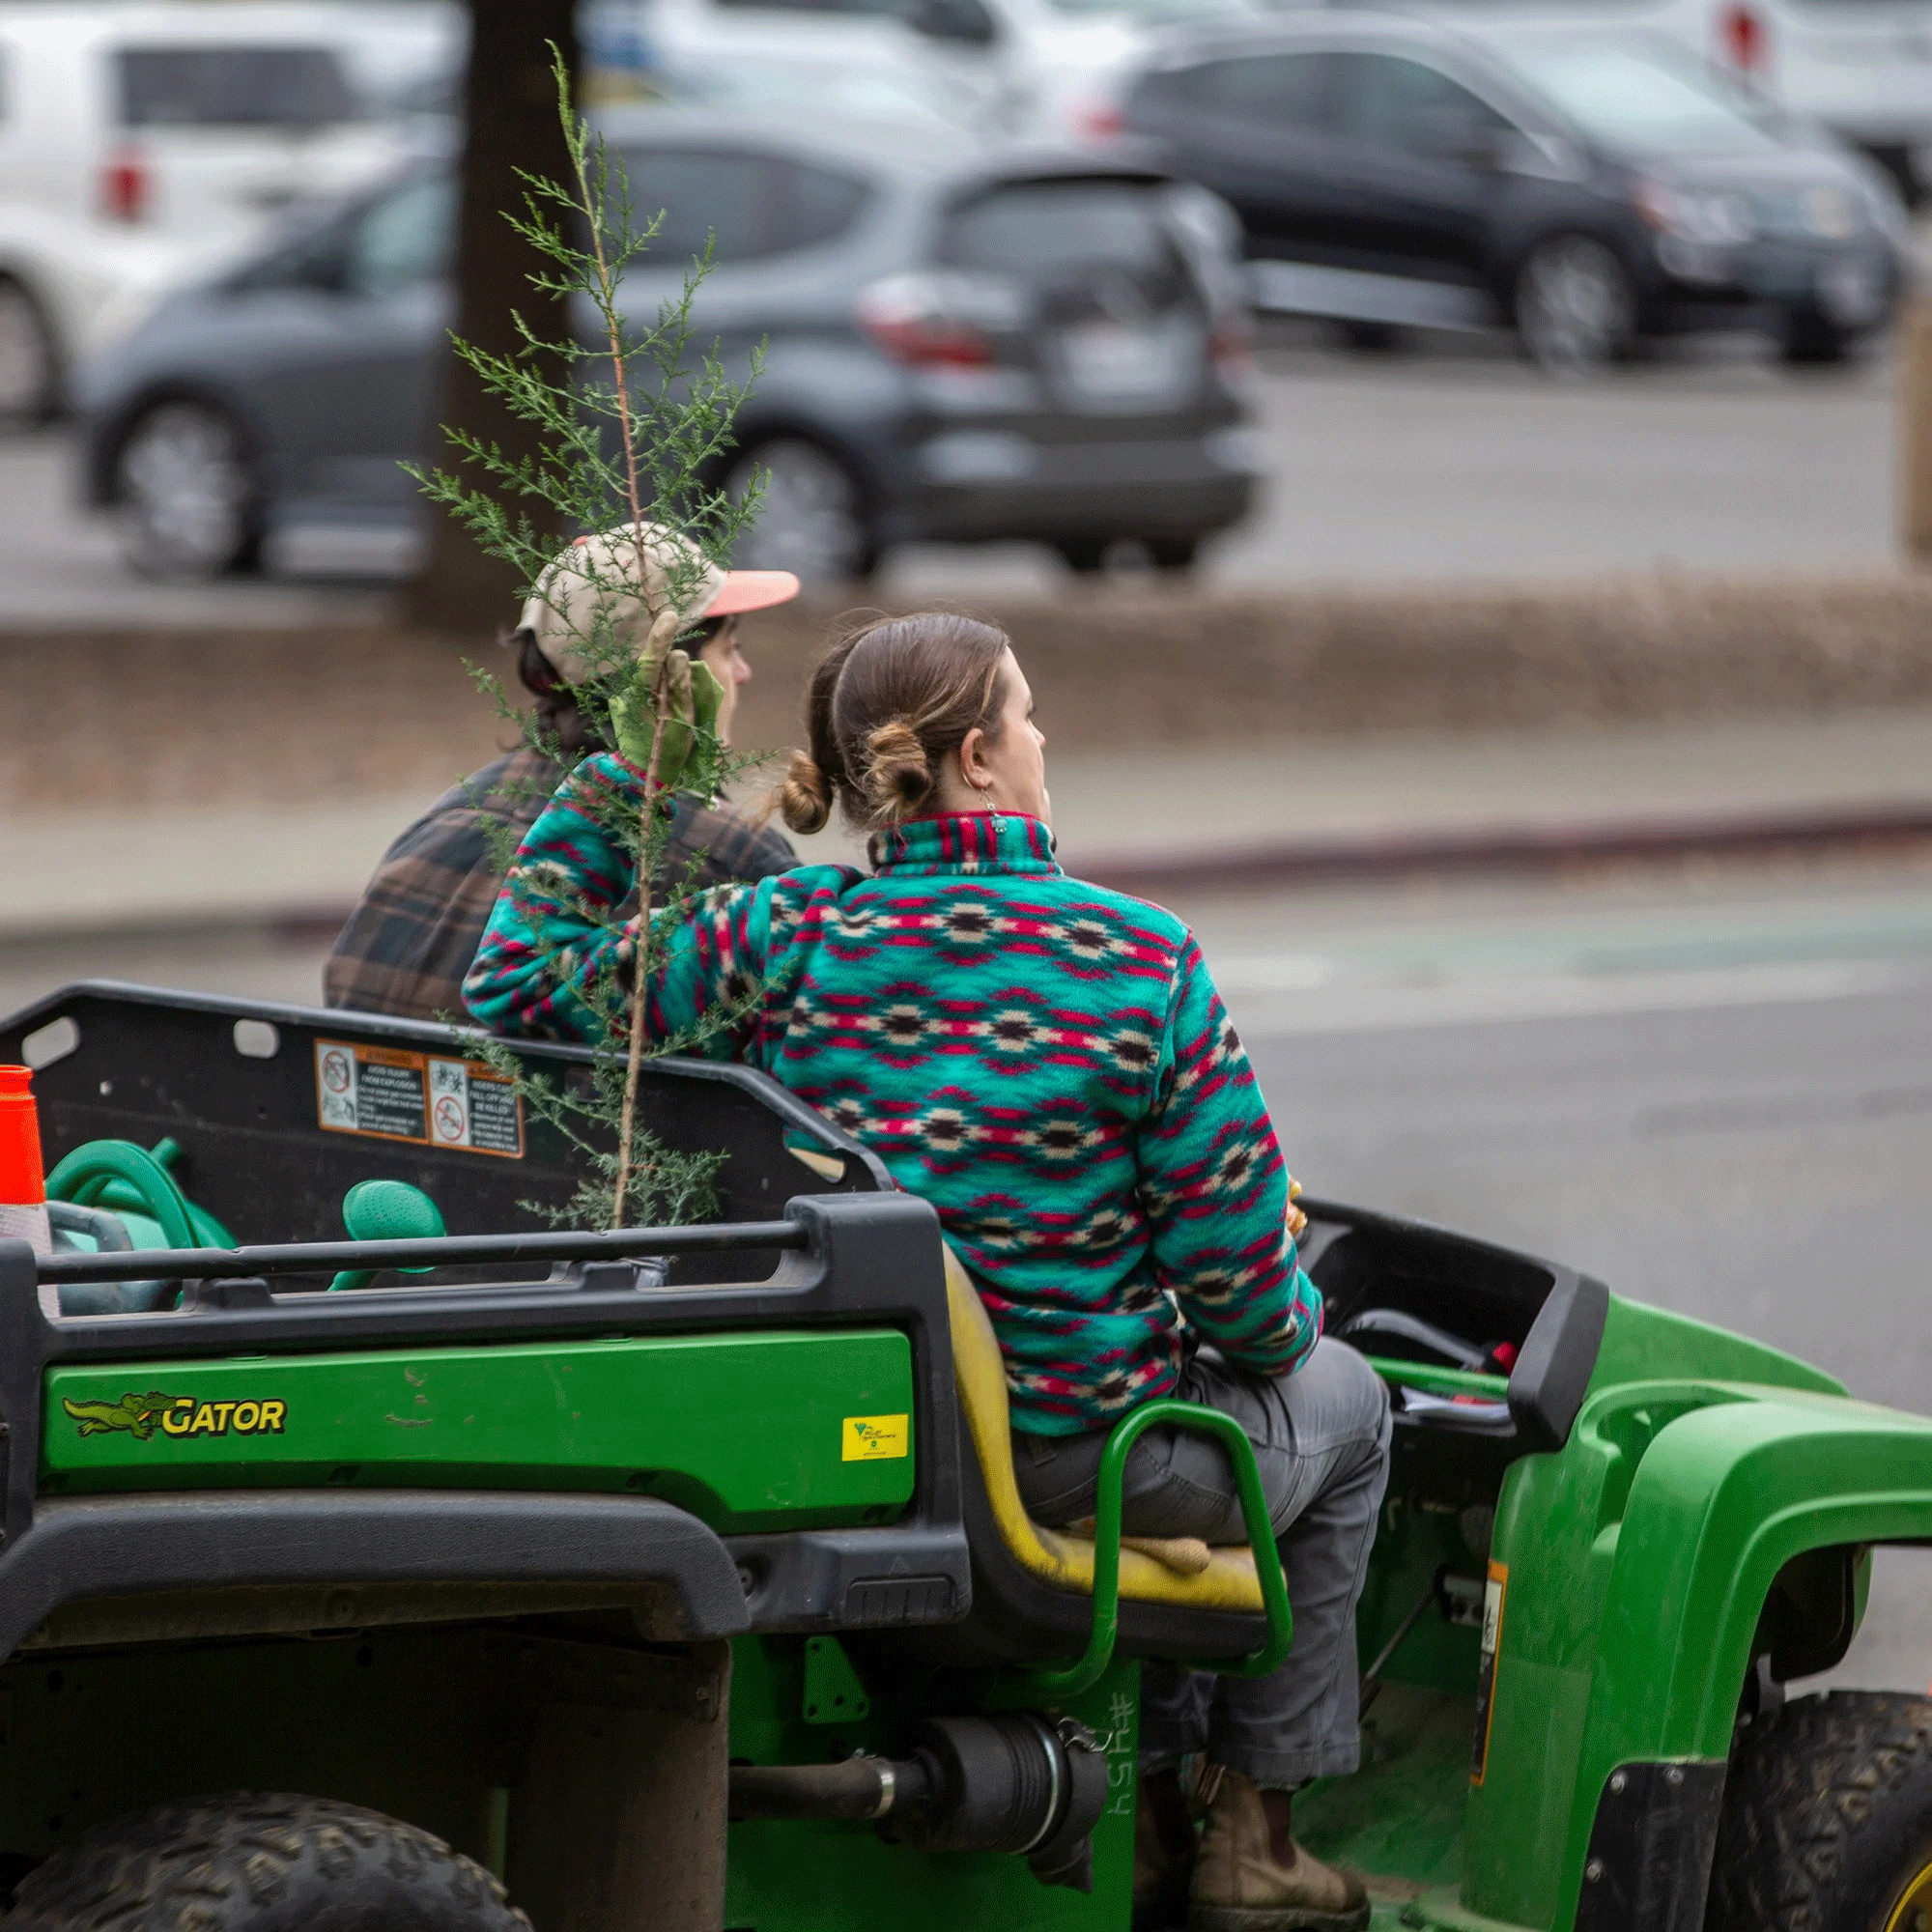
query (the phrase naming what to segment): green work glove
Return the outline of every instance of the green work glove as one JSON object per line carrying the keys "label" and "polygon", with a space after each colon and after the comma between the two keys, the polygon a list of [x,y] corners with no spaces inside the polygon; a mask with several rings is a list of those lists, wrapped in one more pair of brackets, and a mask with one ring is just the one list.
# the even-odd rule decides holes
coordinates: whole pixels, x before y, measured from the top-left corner
{"label": "green work glove", "polygon": [[[664,725],[659,739],[656,777],[668,789],[694,791],[709,800],[715,788],[717,725],[724,696],[723,686],[707,665],[695,661],[681,648],[668,652],[663,668]],[[611,718],[616,751],[641,771],[650,767],[653,731],[653,693],[658,668],[648,660],[640,664],[624,692],[611,700]]]}

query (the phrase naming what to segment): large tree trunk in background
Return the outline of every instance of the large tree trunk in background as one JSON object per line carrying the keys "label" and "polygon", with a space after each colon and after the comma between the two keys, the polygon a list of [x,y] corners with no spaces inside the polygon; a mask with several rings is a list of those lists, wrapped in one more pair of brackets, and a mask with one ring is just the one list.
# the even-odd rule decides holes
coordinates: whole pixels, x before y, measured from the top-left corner
{"label": "large tree trunk in background", "polygon": [[[521,210],[525,191],[518,169],[567,182],[570,165],[560,127],[548,42],[559,46],[572,72],[577,72],[576,0],[470,0],[471,42],[464,99],[467,133],[462,169],[456,271],[455,333],[498,354],[517,348],[511,311],[520,310],[538,334],[553,339],[565,331],[561,305],[532,290],[526,277],[542,261],[507,225],[504,210]],[[441,511],[432,511],[428,554],[408,594],[408,616],[421,626],[479,638],[491,636],[515,620],[516,574],[510,566],[485,555],[463,528]],[[447,351],[442,421],[464,427],[514,455],[536,452],[539,435],[484,393],[473,371]],[[446,444],[431,453],[431,461],[453,467]]]}

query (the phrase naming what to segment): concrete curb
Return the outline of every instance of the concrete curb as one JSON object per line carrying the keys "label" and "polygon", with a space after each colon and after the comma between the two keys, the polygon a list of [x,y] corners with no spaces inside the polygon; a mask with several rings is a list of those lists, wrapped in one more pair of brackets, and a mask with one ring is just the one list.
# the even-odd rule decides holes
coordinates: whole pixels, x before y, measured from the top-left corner
{"label": "concrete curb", "polygon": [[[1490,872],[1520,875],[1597,864],[1789,854],[1822,856],[1932,841],[1932,801],[1866,807],[1810,808],[1547,825],[1499,825],[1449,831],[1408,828],[1368,835],[1259,841],[1145,853],[1074,851],[1066,855],[1069,871],[1097,885],[1152,899],[1308,885],[1366,884],[1402,878]],[[248,938],[291,947],[330,942],[353,909],[353,900],[294,899],[278,905],[203,911],[191,916],[111,922],[10,921],[0,924],[0,937],[16,958],[30,949],[64,950],[94,941],[105,944]]]}
{"label": "concrete curb", "polygon": [[[1482,733],[1654,724],[1700,724],[1932,706],[1932,576],[1743,581],[1661,574],[1542,585],[1252,593],[1154,587],[1000,605],[1059,751],[1310,744],[1373,733]],[[324,805],[376,793],[434,795],[509,742],[505,726],[463,668],[465,656],[507,669],[494,645],[374,626],[277,631],[112,630],[49,638],[0,631],[0,717],[34,721],[31,731],[0,734],[0,812],[25,820],[74,806],[93,812]],[[740,710],[737,738],[746,747],[795,744],[800,691],[832,634],[831,611],[788,606],[759,616],[755,675]]]}

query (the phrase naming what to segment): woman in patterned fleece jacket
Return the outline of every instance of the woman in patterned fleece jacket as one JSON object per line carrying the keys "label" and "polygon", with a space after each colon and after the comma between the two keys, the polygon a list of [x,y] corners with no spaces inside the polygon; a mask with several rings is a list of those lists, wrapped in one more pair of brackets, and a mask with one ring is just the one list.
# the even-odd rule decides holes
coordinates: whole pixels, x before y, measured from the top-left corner
{"label": "woman in patterned fleece jacket", "polygon": [[[1214,1813],[1233,1850],[1202,1860],[1193,1904],[1264,1915],[1241,1932],[1367,1923],[1358,1889],[1293,1846],[1286,1792],[1356,1764],[1353,1613],[1386,1470],[1386,1401],[1379,1382],[1344,1345],[1321,1341],[1321,1295],[1297,1264],[1289,1176],[1252,1070],[1188,928],[1164,909],[1067,878],[1054,859],[1041,748],[1025,678],[1000,632],[963,618],[928,615],[879,623],[832,654],[812,680],[809,751],[795,758],[783,804],[795,831],[819,830],[836,798],[870,838],[871,873],[820,865],[705,894],[657,941],[646,1009],[654,1036],[683,1031],[725,1004],[738,1015],[711,1049],[765,1069],[879,1154],[899,1184],[930,1201],[984,1300],[1007,1362],[1021,1487],[1036,1517],[1060,1523],[1090,1514],[1105,1432],[1136,1404],[1173,1393],[1234,1412],[1255,1441],[1288,1571],[1297,1628],[1292,1658],[1267,1681],[1202,1680],[1178,1671],[1150,1688],[1142,1743],[1152,1752],[1138,1885],[1179,1898],[1193,1841],[1171,1767],[1204,1746],[1224,1774]],[[526,838],[464,989],[475,1017],[501,1033],[582,1040],[596,1024],[584,993],[630,958],[630,941],[594,918],[623,899],[631,864],[606,829],[642,775],[613,754],[580,765]],[[1155,1432],[1129,1464],[1126,1520],[1134,1533],[1243,1540],[1228,1461],[1202,1437]],[[1256,1882],[1243,1833],[1275,1879]]]}

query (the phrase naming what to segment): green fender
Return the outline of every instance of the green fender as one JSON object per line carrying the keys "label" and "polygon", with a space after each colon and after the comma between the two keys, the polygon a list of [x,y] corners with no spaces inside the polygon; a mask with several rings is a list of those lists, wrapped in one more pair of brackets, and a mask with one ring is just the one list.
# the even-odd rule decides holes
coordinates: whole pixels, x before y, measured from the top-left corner
{"label": "green fender", "polygon": [[1727,1758],[1753,1636],[1775,1577],[1791,1558],[1820,1548],[1932,1538],[1932,1422],[1847,1399],[1807,1391],[1731,1385],[1708,1389],[1711,1404],[1667,1421],[1635,1466],[1621,1522],[1600,1532],[1595,1554],[1609,1557],[1609,1571],[1562,1874],[1557,1923],[1568,1923],[1578,1893],[1591,1824],[1605,1781],[1619,1763],[1634,1759]]}
{"label": "green fender", "polygon": [[1483,1779],[1470,1787],[1461,1894],[1429,1922],[1568,1929],[1574,1922],[1590,1832],[1605,1780],[1620,1762],[1663,1756],[1725,1758],[1755,1626],[1775,1576],[1793,1555],[1835,1544],[1932,1536],[1932,1424],[1854,1402],[1824,1373],[1747,1339],[1613,1295],[1590,1392],[1562,1450],[1519,1458],[1503,1479],[1491,1555],[1506,1581]]}

